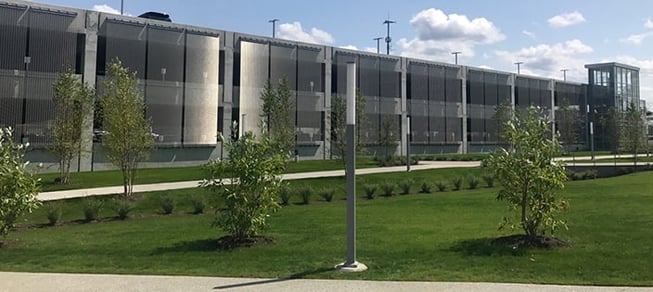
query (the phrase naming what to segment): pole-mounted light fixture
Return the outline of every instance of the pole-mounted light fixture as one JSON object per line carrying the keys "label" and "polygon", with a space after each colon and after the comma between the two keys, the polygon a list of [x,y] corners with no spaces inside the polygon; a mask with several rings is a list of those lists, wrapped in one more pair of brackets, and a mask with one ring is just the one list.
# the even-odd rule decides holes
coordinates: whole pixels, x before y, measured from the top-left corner
{"label": "pole-mounted light fixture", "polygon": [[457,66],[458,62],[458,55],[462,53],[460,51],[457,51],[450,53],[453,54],[455,58],[455,63]]}
{"label": "pole-mounted light fixture", "polygon": [[367,270],[367,266],[361,263],[356,260],[356,179],[355,174],[356,162],[356,135],[355,131],[356,125],[356,93],[356,65],[354,61],[347,63],[346,115],[346,172],[347,208],[347,254],[346,261],[336,266],[337,270],[351,272],[359,272]]}
{"label": "pole-mounted light fixture", "polygon": [[276,38],[276,22],[280,20],[276,18],[269,20],[268,22],[272,23],[272,38]]}

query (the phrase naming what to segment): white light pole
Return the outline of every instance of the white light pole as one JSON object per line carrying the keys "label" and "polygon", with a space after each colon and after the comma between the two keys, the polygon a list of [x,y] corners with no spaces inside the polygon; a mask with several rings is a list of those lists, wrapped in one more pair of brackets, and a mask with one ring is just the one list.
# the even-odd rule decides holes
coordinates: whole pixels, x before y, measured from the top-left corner
{"label": "white light pole", "polygon": [[594,147],[594,140],[593,135],[594,137],[594,131],[593,122],[591,122],[589,123],[590,127],[590,135],[591,153],[591,158],[593,162],[595,160]]}
{"label": "white light pole", "polygon": [[347,257],[345,262],[335,266],[337,270],[351,272],[359,272],[367,270],[367,266],[356,261],[356,183],[355,179],[356,143],[355,123],[356,119],[355,115],[356,98],[355,94],[356,80],[356,64],[350,61],[347,65],[346,113],[346,140],[347,144],[346,157],[346,179],[347,201]]}
{"label": "white light pole", "polygon": [[406,162],[407,172],[410,172],[411,158],[410,150],[411,136],[411,120],[409,116],[407,116],[406,123],[407,123],[406,128],[407,126],[407,137],[406,141],[407,141],[406,145],[406,149],[407,155]]}
{"label": "white light pole", "polygon": [[[591,159],[593,162],[595,158],[594,151],[594,140],[593,135],[594,137],[594,131],[593,122],[591,121],[589,122],[590,140]],[[591,110],[590,111],[590,106],[588,103],[586,106],[586,112],[588,119],[590,118]]]}

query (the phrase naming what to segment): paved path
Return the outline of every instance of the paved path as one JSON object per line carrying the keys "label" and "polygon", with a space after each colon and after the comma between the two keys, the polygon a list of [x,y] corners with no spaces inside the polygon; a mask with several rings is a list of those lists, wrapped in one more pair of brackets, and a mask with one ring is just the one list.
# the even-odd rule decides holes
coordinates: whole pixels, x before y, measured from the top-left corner
{"label": "paved path", "polygon": [[[38,199],[44,201],[99,195],[106,195],[119,194],[123,192],[123,186],[111,186],[109,187],[104,187],[46,192],[40,193]],[[188,181],[134,185],[134,192],[144,192],[192,188],[197,187],[200,181]],[[481,166],[479,161],[420,161],[418,165],[412,165],[410,170],[418,170],[444,168],[475,167]],[[282,177],[287,180],[326,177],[333,177],[344,176],[344,170],[336,170],[332,171],[322,171],[286,174]],[[561,157],[560,160],[566,161],[568,165],[583,166],[596,166],[600,165],[619,166],[631,166],[633,162],[577,163],[573,163],[574,160],[589,160],[592,158],[588,156],[586,157]],[[377,173],[398,172],[406,171],[406,166],[397,166],[393,167],[371,168],[357,169],[357,175]],[[608,156],[596,156],[597,159],[613,158],[615,156],[610,155]],[[632,155],[617,155],[618,158],[632,157]],[[640,162],[638,165],[645,164]]]}
{"label": "paved path", "polygon": [[[37,198],[43,201],[99,195],[119,194],[123,192],[123,186],[113,186],[109,187],[105,187],[47,192],[40,193]],[[135,184],[133,192],[145,192],[178,189],[192,188],[197,187],[200,181],[190,181],[136,185]],[[475,161],[464,162],[424,161],[417,165],[411,166],[411,170],[418,170],[442,168],[473,167],[479,166],[481,162]],[[337,170],[333,171],[325,171],[285,174],[282,178],[289,180],[311,178],[344,176],[344,170]],[[406,171],[406,166],[398,166],[394,167],[356,169],[357,175],[377,173],[398,172]]]}
{"label": "paved path", "polygon": [[24,273],[0,272],[0,291],[25,292],[30,291],[45,291],[49,292],[62,291],[70,292],[81,291],[218,291],[350,291],[373,291],[377,292],[394,291],[498,291],[504,292],[541,291],[585,291],[589,292],[618,291],[653,291],[653,288],[618,287],[575,286],[493,283],[420,282],[341,280],[275,279],[233,278],[209,277],[165,276],[146,276],[91,274]]}

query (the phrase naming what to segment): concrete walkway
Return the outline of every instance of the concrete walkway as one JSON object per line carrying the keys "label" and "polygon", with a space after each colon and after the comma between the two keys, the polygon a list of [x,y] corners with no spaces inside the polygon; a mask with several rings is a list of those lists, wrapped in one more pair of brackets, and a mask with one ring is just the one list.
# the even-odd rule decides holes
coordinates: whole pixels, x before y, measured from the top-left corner
{"label": "concrete walkway", "polygon": [[[123,186],[113,186],[109,187],[104,187],[85,189],[79,189],[39,193],[38,199],[44,201],[81,197],[100,195],[107,195],[123,193]],[[190,181],[134,185],[133,192],[144,192],[191,188],[197,187],[200,181],[196,181]],[[421,161],[419,165],[412,165],[410,170],[419,170],[443,168],[476,167],[481,164],[477,161],[462,162],[446,161]],[[336,170],[332,171],[323,171],[299,173],[287,174],[283,175],[283,179],[288,180],[304,179],[309,178],[332,177],[345,176],[344,170]],[[406,172],[406,166],[397,166],[395,167],[369,168],[359,169],[355,170],[357,175],[378,173],[397,172]]]}
{"label": "concrete walkway", "polygon": [[[119,194],[123,192],[123,186],[111,186],[109,187],[104,187],[46,192],[39,193],[38,199],[44,201],[100,195],[108,195]],[[193,188],[198,186],[200,180],[188,181],[134,185],[134,192],[146,192],[167,190]],[[410,170],[419,170],[445,168],[476,167],[480,166],[480,161],[420,161],[418,165],[412,165]],[[286,180],[291,180],[311,178],[332,177],[344,176],[344,170],[335,170],[333,171],[321,171],[300,173],[286,174],[282,177]],[[597,166],[601,165],[616,166],[632,166],[633,162],[603,162],[575,163],[574,160],[589,160],[592,158],[588,156],[586,157],[562,157],[557,159],[567,162],[568,165],[581,166]],[[397,166],[393,167],[386,167],[357,169],[357,175],[394,172],[402,172],[406,171],[406,166]],[[608,156],[596,156],[596,159],[607,159],[615,157],[610,155]],[[617,158],[627,158],[632,157],[632,155],[617,155]],[[638,165],[652,164],[639,162]],[[647,155],[639,155],[644,157]]]}
{"label": "concrete walkway", "polygon": [[346,291],[373,291],[377,292],[394,291],[497,291],[505,292],[538,291],[585,291],[589,292],[616,291],[653,291],[651,287],[614,287],[546,285],[495,283],[420,282],[341,280],[285,279],[222,278],[218,277],[160,276],[109,275],[103,274],[72,274],[0,272],[0,291],[25,292],[30,291],[46,291],[50,292],[59,291],[73,292],[80,291],[217,291]]}

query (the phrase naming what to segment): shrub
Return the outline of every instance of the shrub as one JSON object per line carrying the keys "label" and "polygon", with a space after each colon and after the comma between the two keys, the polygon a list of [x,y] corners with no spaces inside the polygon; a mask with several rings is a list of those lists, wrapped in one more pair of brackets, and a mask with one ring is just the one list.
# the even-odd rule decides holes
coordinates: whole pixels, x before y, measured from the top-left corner
{"label": "shrub", "polygon": [[163,213],[167,215],[172,213],[174,210],[176,206],[176,202],[174,198],[169,196],[168,196],[161,198],[161,201],[160,201],[163,212]]}
{"label": "shrub", "polygon": [[452,180],[453,190],[456,191],[461,189],[463,181],[463,178],[459,176],[460,177],[456,177]]}
{"label": "shrub", "polygon": [[410,180],[404,180],[399,183],[399,187],[401,188],[401,194],[403,195],[410,194],[413,183],[413,181],[409,179]]}
{"label": "shrub", "polygon": [[103,201],[100,200],[95,198],[85,198],[83,201],[83,209],[85,220],[85,221],[89,222],[97,219],[100,211],[103,205]]}
{"label": "shrub", "polygon": [[313,189],[309,187],[303,187],[299,192],[300,195],[302,199],[302,203],[306,205],[310,203],[310,199],[313,194]]}
{"label": "shrub", "polygon": [[394,183],[390,182],[386,182],[382,184],[381,185],[380,187],[383,192],[383,195],[387,197],[393,196],[396,185]]}
{"label": "shrub", "polygon": [[432,191],[432,185],[430,183],[426,182],[422,182],[421,186],[420,187],[420,192],[423,193],[431,193]]}
{"label": "shrub", "polygon": [[320,192],[320,196],[327,202],[331,202],[333,199],[335,192],[335,190],[333,189],[325,189],[327,190],[323,190]]}
{"label": "shrub", "polygon": [[49,225],[54,226],[60,219],[62,215],[62,209],[60,204],[56,203],[51,203],[47,205],[46,209],[47,213],[47,217],[49,224]]}
{"label": "shrub", "polygon": [[469,176],[467,180],[469,189],[476,189],[478,186],[480,182],[480,180],[475,176]]}
{"label": "shrub", "polygon": [[292,194],[290,190],[287,186],[286,186],[279,188],[279,195],[281,202],[281,204],[285,206],[289,205],[290,198],[292,197]]}
{"label": "shrub", "polygon": [[484,175],[483,178],[488,188],[490,188],[494,186],[494,176],[492,175]]}
{"label": "shrub", "polygon": [[204,197],[200,196],[195,196],[191,198],[191,203],[193,206],[193,214],[203,214],[206,208],[206,201]]}
{"label": "shrub", "polygon": [[41,205],[37,197],[39,190],[39,179],[25,169],[28,164],[23,158],[28,144],[15,144],[13,132],[11,128],[0,128],[0,234],[0,238],[5,237],[13,228],[16,221],[24,214],[30,212]]}
{"label": "shrub", "polygon": [[373,199],[375,195],[376,190],[378,189],[378,185],[374,184],[367,184],[363,185],[363,188],[367,199]]}
{"label": "shrub", "polygon": [[114,205],[113,207],[116,212],[119,219],[123,220],[127,218],[129,213],[134,209],[134,204],[128,200],[124,199],[117,199],[119,200],[115,200]]}
{"label": "shrub", "polygon": [[437,181],[436,184],[436,186],[439,192],[444,192],[446,190],[447,186],[443,181]]}
{"label": "shrub", "polygon": [[588,170],[582,173],[582,177],[584,180],[589,179],[596,179],[597,175],[598,177],[598,172],[596,170],[592,169],[590,170]]}
{"label": "shrub", "polygon": [[578,180],[582,177],[578,172],[572,171],[568,171],[567,174],[568,180],[569,180],[573,181]]}
{"label": "shrub", "polygon": [[[218,211],[212,226],[220,227],[235,242],[241,242],[259,234],[268,226],[268,218],[280,208],[276,198],[281,188],[285,185],[282,181],[281,174],[286,165],[289,158],[289,152],[285,150],[285,135],[277,140],[264,133],[258,138],[250,131],[243,133],[239,139],[235,140],[219,136],[219,140],[223,142],[224,148],[229,154],[229,160],[213,160],[206,165],[207,175],[201,182],[200,186],[208,189],[219,199],[224,203],[224,207]],[[224,178],[238,182],[238,184],[228,184]],[[232,133],[237,131],[238,124],[234,123],[232,127]],[[276,99],[276,97],[268,95],[267,99]]]}

